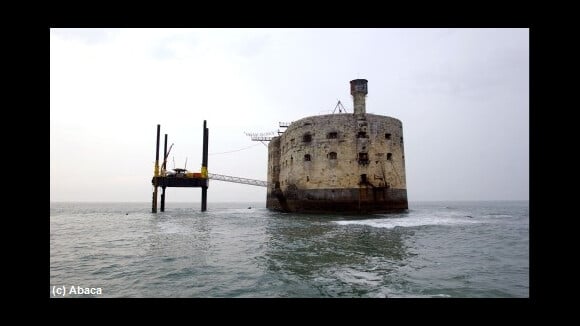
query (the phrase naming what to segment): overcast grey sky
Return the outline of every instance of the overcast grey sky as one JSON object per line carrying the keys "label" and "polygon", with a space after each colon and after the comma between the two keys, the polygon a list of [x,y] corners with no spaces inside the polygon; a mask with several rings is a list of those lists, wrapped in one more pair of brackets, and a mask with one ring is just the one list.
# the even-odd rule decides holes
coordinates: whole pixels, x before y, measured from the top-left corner
{"label": "overcast grey sky", "polygon": [[[154,165],[156,124],[161,124],[161,134],[169,133],[169,144],[175,143],[167,167],[183,167],[186,157],[188,170],[199,171],[201,162],[202,125],[205,118],[210,129],[209,172],[265,180],[267,175],[267,147],[251,140],[243,133],[277,131],[279,121],[293,121],[311,115],[330,113],[339,99],[352,112],[349,81],[358,78],[368,79],[367,112],[399,118],[403,124],[408,194],[409,201],[432,200],[529,200],[529,29],[50,29],[50,201],[151,201],[151,180]],[[266,188],[210,180],[208,201],[265,201]],[[169,188],[166,201],[200,201],[200,189]],[[248,149],[226,154],[216,154],[243,148]]]}

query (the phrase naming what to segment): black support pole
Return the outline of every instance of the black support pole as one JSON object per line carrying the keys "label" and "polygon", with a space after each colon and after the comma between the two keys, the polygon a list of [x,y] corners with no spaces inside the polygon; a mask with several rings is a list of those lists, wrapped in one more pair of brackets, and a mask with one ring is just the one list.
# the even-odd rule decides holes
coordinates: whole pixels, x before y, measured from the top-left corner
{"label": "black support pole", "polygon": [[167,150],[168,136],[169,135],[165,134],[164,143],[164,152],[162,168],[164,170],[166,170],[166,166]]}
{"label": "black support pole", "polygon": [[157,127],[156,142],[156,157],[154,171],[154,187],[152,205],[152,212],[155,213],[157,212],[157,195],[158,189],[157,178],[159,175],[159,156],[160,134],[160,126],[158,123]]}
{"label": "black support pole", "polygon": [[202,204],[201,211],[203,212],[207,210],[207,186],[202,186]]}
{"label": "black support pole", "polygon": [[155,161],[158,168],[159,156],[160,138],[160,124],[157,125],[156,142],[156,157]]}
{"label": "black support pole", "polygon": [[[162,167],[162,171],[166,171],[166,167],[167,149],[167,144],[168,136],[169,135],[165,134],[164,141],[164,151]],[[164,212],[165,208],[165,193],[166,187],[164,186],[162,186],[161,203],[160,211],[163,212]]]}
{"label": "black support pole", "polygon": [[163,212],[164,212],[165,208],[165,193],[166,187],[162,186],[161,201],[160,211]]}
{"label": "black support pole", "polygon": [[202,165],[202,173],[205,178],[205,185],[202,186],[201,210],[202,212],[207,210],[207,195],[208,181],[207,177],[208,155],[208,130],[206,120],[204,120],[203,137],[203,142]]}

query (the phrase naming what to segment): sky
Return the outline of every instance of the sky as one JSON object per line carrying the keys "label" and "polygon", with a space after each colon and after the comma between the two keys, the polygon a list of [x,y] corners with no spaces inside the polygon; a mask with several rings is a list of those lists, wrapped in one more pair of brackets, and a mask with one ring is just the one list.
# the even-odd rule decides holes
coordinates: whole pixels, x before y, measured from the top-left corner
{"label": "sky", "polygon": [[[529,29],[65,29],[50,29],[50,201],[149,202],[152,194],[151,178],[154,170],[156,125],[161,124],[161,139],[167,132],[169,145],[174,143],[168,162],[168,168],[187,166],[188,170],[199,171],[201,163],[203,120],[207,120],[209,131],[209,172],[262,180],[267,178],[267,147],[262,143],[252,141],[245,133],[277,132],[280,122],[291,122],[307,116],[331,113],[339,100],[352,113],[350,79],[368,79],[367,112],[397,118],[403,122],[408,201],[465,200],[529,200]],[[210,180],[207,202],[265,202],[267,188]],[[197,188],[167,188],[167,202],[200,202],[201,191]]]}

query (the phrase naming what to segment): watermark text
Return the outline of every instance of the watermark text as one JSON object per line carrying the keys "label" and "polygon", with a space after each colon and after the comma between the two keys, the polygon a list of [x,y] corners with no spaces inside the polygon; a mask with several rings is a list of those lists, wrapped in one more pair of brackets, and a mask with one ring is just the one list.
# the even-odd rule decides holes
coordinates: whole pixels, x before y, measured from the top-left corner
{"label": "watermark text", "polygon": [[67,286],[64,285],[60,286],[51,286],[51,296],[54,297],[80,296],[97,296],[103,294],[102,288],[98,287],[93,287],[71,286]]}

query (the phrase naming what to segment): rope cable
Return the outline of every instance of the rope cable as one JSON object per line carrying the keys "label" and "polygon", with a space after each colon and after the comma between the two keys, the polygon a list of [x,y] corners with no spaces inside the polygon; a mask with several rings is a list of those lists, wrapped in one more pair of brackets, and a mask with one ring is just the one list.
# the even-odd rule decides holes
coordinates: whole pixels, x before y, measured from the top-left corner
{"label": "rope cable", "polygon": [[248,149],[256,146],[260,144],[258,143],[247,147],[246,147],[239,149],[229,151],[213,153],[209,153],[208,155],[215,155],[226,154],[240,151]]}

